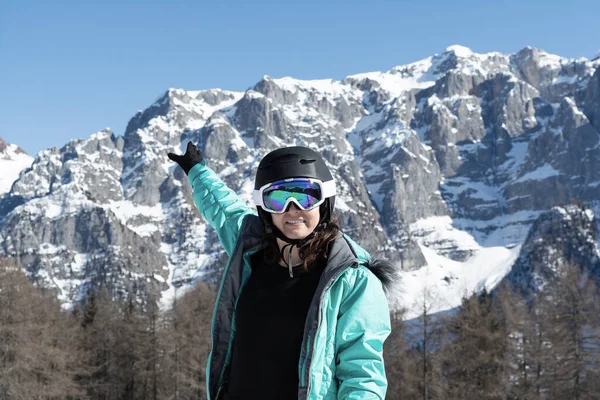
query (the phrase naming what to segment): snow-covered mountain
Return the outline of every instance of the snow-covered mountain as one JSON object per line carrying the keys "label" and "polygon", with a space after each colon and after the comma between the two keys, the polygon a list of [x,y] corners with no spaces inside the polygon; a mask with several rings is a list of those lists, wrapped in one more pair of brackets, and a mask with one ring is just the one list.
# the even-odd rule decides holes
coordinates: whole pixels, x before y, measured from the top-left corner
{"label": "snow-covered mountain", "polygon": [[21,171],[30,166],[33,160],[27,153],[15,144],[10,144],[1,138],[0,139],[0,197],[8,192]]}
{"label": "snow-covered mountain", "polygon": [[520,255],[505,280],[522,289],[526,292],[533,293],[543,290],[547,283],[564,275],[566,268],[575,268],[596,277],[600,284],[600,246],[598,246],[598,236],[597,219],[591,210],[576,204],[570,204],[563,207],[557,206],[544,213],[535,221],[521,250]]}
{"label": "snow-covered mountain", "polygon": [[351,75],[341,81],[264,77],[246,92],[169,90],[153,104],[133,117],[121,137],[107,130],[40,153],[0,202],[0,253],[15,258],[35,282],[56,288],[65,305],[78,300],[92,285],[107,285],[117,292],[154,293],[167,305],[176,290],[199,278],[215,282],[226,258],[215,234],[194,211],[187,177],[166,158],[167,151],[182,151],[189,139],[199,144],[212,168],[250,204],[256,165],[267,152],[282,145],[305,144],[321,152],[334,172],[341,192],[335,203],[344,229],[375,255],[389,258],[404,271],[404,294],[400,303],[410,309],[425,290],[437,293],[439,311],[459,305],[462,294],[497,284],[510,270],[534,221],[545,211],[576,198],[586,203],[594,214],[600,213],[600,60],[567,59],[529,47],[510,55],[497,53],[477,54],[462,46],[451,46],[441,54],[387,71]]}

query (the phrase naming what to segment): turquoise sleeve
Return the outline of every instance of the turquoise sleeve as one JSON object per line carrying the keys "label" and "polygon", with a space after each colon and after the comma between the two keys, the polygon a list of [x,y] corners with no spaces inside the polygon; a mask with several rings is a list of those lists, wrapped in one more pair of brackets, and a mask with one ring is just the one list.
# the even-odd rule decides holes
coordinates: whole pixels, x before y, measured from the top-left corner
{"label": "turquoise sleeve", "polygon": [[203,217],[216,231],[221,243],[228,255],[231,255],[239,235],[243,220],[246,215],[254,212],[217,176],[215,172],[206,166],[206,161],[204,160],[195,166],[188,172],[188,178],[193,190],[193,197],[195,205]]}

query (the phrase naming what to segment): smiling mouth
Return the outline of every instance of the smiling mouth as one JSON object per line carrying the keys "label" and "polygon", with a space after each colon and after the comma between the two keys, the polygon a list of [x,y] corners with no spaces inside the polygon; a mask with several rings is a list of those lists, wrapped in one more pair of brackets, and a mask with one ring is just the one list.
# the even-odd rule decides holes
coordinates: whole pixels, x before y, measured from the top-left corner
{"label": "smiling mouth", "polygon": [[304,224],[304,221],[302,220],[292,220],[284,222],[286,223],[284,224],[288,225],[297,225]]}

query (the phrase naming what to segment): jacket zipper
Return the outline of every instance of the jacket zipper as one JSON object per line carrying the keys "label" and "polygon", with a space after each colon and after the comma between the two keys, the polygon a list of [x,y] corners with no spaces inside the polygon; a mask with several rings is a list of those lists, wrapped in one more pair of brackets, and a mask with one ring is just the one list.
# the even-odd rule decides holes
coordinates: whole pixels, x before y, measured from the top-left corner
{"label": "jacket zipper", "polygon": [[305,352],[305,356],[301,366],[301,377],[300,381],[302,386],[305,386],[306,372],[306,365],[308,361],[309,350],[311,345],[312,337],[316,329],[312,328],[311,329],[307,337],[307,342]]}

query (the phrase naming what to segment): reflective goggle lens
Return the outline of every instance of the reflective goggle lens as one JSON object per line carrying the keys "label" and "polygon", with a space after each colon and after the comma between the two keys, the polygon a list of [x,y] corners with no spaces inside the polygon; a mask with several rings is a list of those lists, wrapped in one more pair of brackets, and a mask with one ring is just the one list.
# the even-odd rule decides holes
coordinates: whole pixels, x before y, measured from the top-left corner
{"label": "reflective goggle lens", "polygon": [[263,204],[269,209],[276,212],[284,212],[288,199],[292,198],[297,201],[301,208],[305,210],[309,210],[313,208],[319,203],[322,198],[322,193],[320,185],[316,182],[312,182],[307,179],[296,179],[289,181],[278,181],[273,183],[263,191]]}

